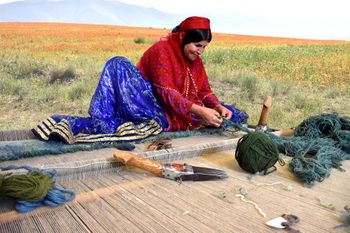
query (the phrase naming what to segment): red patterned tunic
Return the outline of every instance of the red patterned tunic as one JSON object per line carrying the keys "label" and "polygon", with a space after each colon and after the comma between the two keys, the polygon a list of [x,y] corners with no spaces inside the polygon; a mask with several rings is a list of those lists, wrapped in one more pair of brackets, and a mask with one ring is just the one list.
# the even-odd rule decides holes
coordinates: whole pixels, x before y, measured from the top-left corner
{"label": "red patterned tunic", "polygon": [[182,42],[178,31],[170,34],[153,45],[144,53],[137,66],[145,77],[153,84],[156,95],[159,100],[166,115],[169,126],[165,131],[175,131],[193,129],[200,127],[200,118],[189,111],[192,105],[195,104],[212,108],[221,103],[213,93],[210,87],[207,76],[200,56],[194,61],[189,61],[182,56],[181,47]]}

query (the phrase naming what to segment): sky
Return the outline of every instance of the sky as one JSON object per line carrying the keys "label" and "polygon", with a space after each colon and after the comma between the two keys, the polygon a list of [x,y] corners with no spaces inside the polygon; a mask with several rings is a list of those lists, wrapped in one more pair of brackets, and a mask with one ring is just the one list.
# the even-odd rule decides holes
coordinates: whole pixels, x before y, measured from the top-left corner
{"label": "sky", "polygon": [[[213,31],[225,32],[242,34],[281,36],[323,39],[331,38],[338,39],[350,39],[350,0],[207,0],[209,1],[186,0],[118,0],[130,4],[152,7],[168,13],[184,13],[190,15],[202,15],[210,18]],[[240,22],[233,22],[227,18],[230,16]],[[223,21],[227,21],[226,25]]]}
{"label": "sky", "polygon": [[[238,34],[254,35],[275,36],[298,38],[323,39],[345,39],[350,40],[350,0],[200,0],[118,0],[129,4],[155,8],[163,12],[175,14],[204,16],[211,19],[211,27],[214,32],[222,32]],[[14,0],[0,0],[0,3],[12,2]]]}

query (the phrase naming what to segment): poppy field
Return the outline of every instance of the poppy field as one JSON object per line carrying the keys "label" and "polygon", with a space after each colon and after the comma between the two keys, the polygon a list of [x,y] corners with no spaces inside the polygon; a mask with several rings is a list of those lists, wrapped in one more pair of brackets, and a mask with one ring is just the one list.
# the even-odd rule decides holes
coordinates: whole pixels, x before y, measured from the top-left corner
{"label": "poppy field", "polygon": [[[147,48],[162,37],[169,33],[171,29],[143,28],[106,25],[47,23],[0,23],[0,130],[19,129],[32,127],[41,120],[53,114],[87,115],[90,99],[93,93],[104,65],[107,60],[115,56],[125,56],[135,64]],[[220,100],[246,111],[250,116],[250,123],[255,125],[260,114],[262,101],[267,94],[273,96],[273,105],[270,115],[270,124],[275,127],[294,127],[302,120],[312,115],[327,112],[336,112],[343,116],[349,116],[350,104],[350,41],[332,40],[313,40],[240,35],[232,34],[213,33],[213,39],[202,56],[212,88]]]}

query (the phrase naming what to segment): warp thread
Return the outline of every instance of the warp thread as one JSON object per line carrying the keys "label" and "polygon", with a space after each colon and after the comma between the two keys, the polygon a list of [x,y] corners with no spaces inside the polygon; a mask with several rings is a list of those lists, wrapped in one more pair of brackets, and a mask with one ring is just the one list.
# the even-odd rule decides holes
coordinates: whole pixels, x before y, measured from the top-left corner
{"label": "warp thread", "polygon": [[55,207],[74,200],[76,195],[73,191],[56,186],[55,187],[56,177],[56,169],[45,169],[41,170],[37,168],[29,166],[16,166],[12,165],[5,167],[0,167],[0,171],[16,170],[21,169],[27,170],[28,174],[18,174],[13,175],[10,173],[4,174],[0,174],[0,195],[3,196],[16,199],[16,205],[15,207],[18,212],[23,213],[31,211],[43,205]]}

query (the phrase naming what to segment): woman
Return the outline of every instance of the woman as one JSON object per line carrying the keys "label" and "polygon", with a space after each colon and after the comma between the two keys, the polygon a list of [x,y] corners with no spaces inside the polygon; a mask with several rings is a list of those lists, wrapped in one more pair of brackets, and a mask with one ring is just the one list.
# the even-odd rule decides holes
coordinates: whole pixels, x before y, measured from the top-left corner
{"label": "woman", "polygon": [[137,64],[137,68],[126,59],[122,57],[114,57],[106,63],[97,88],[91,102],[89,112],[90,117],[80,117],[60,115],[55,115],[36,127],[33,131],[39,138],[46,140],[56,136],[68,143],[81,142],[108,141],[124,141],[141,139],[151,135],[159,134],[162,130],[169,131],[189,130],[200,128],[202,124],[218,127],[222,124],[222,117],[233,120],[238,123],[246,121],[249,115],[231,107],[222,105],[212,91],[200,56],[211,40],[210,20],[206,18],[193,16],[186,19],[170,33],[167,37],[163,38],[148,49]]}
{"label": "woman", "polygon": [[232,112],[225,107],[221,105],[217,98],[213,93],[209,85],[208,79],[200,56],[212,38],[209,19],[201,17],[189,17],[178,25],[169,36],[158,42],[146,51],[137,65],[137,66],[143,74],[153,85],[157,96],[165,113],[169,124],[168,131],[195,129],[201,127],[201,119],[205,124],[217,127],[221,125],[222,119],[218,116],[223,116],[230,120]]}

